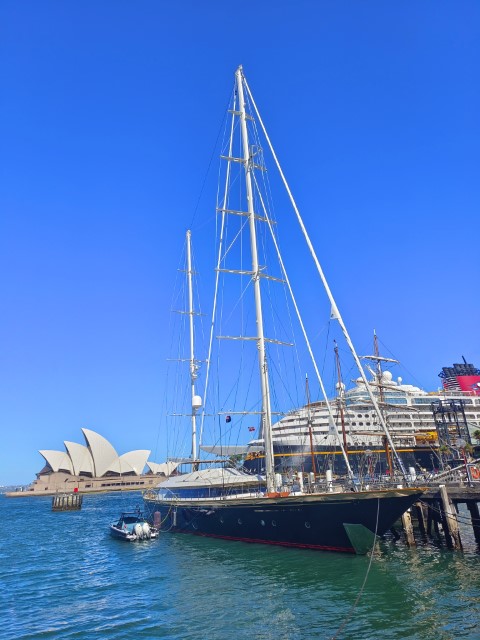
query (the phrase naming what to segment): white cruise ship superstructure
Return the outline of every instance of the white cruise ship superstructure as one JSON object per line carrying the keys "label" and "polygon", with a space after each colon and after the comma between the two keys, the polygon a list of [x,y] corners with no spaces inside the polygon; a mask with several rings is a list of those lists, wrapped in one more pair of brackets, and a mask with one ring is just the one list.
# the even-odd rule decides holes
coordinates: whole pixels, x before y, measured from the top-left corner
{"label": "white cruise ship superstructure", "polygon": [[[371,385],[386,419],[394,443],[406,466],[414,468],[416,473],[443,468],[456,458],[480,452],[474,433],[480,430],[480,370],[467,363],[444,368],[440,376],[443,380],[443,390],[427,392],[414,385],[404,384],[401,378],[394,380],[390,370],[372,374]],[[290,413],[273,425],[275,465],[278,472],[286,472],[300,463],[306,472],[324,473],[328,468],[340,474],[345,472],[343,459],[337,437],[329,425],[329,415],[324,402],[314,402]],[[348,391],[340,390],[339,396],[332,402],[335,407],[337,428],[353,467],[362,473],[389,473],[393,460],[364,383],[360,377]],[[247,468],[258,472],[262,470],[263,455],[261,451],[263,440],[249,442],[250,451],[245,462]]]}

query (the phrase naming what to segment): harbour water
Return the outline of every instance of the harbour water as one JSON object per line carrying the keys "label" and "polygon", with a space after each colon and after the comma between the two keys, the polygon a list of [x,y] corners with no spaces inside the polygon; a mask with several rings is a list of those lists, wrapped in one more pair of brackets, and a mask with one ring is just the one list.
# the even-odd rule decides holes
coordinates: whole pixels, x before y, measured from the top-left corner
{"label": "harbour water", "polygon": [[81,512],[51,512],[51,498],[8,499],[0,495],[0,515],[3,531],[0,540],[0,636],[1,640],[38,639],[99,639],[240,640],[301,640],[309,638],[447,640],[459,638],[480,639],[480,556],[469,525],[462,528],[464,552],[451,552],[430,544],[410,550],[400,544],[381,542],[373,558],[253,545],[164,533],[158,540],[145,543],[127,543],[110,538],[107,525],[123,511],[141,504],[140,493],[85,496]]}

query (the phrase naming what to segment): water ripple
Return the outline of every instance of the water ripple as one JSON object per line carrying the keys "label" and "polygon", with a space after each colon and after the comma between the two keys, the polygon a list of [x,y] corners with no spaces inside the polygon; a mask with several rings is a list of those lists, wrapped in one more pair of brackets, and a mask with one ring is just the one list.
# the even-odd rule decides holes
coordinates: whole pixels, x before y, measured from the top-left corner
{"label": "water ripple", "polygon": [[[9,525],[0,543],[0,618],[2,640],[83,640],[112,639],[222,640],[233,635],[236,640],[297,640],[332,637],[350,613],[368,568],[368,558],[261,546],[163,534],[159,540],[144,544],[129,544],[114,540],[108,534],[108,524],[122,511],[139,503],[138,495],[85,496],[82,512],[51,513],[49,498],[0,499],[0,515]],[[478,587],[479,555],[467,529],[464,533],[465,553],[452,553],[428,545],[414,550],[382,543],[373,563],[364,594],[340,638],[396,640],[450,640],[454,638],[479,638],[480,601]]]}

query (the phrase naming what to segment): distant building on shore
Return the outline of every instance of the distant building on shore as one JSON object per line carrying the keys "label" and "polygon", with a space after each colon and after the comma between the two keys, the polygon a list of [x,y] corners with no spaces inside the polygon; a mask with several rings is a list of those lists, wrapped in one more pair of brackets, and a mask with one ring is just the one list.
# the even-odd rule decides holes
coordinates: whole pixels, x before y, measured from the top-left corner
{"label": "distant building on shore", "polygon": [[151,488],[157,485],[176,469],[177,464],[173,462],[160,464],[147,461],[151,450],[134,450],[119,456],[111,443],[105,438],[93,430],[82,429],[86,445],[64,441],[65,451],[45,450],[38,451],[45,460],[45,465],[37,475],[36,479],[26,490],[7,493],[10,497],[38,495],[49,495],[61,492],[78,492],[83,493],[109,491],[135,490]]}

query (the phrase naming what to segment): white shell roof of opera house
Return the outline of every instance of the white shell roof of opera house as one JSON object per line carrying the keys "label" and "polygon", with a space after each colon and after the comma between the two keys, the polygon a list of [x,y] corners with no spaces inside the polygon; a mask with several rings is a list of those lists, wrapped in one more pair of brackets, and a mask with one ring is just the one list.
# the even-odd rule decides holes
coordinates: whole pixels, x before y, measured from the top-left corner
{"label": "white shell roof of opera house", "polygon": [[76,475],[84,473],[90,474],[94,477],[101,477],[110,472],[121,474],[132,474],[141,475],[147,463],[151,450],[134,450],[123,454],[119,456],[112,444],[104,437],[92,430],[83,428],[82,430],[87,446],[69,441],[64,441],[65,451],[47,450],[39,450],[40,454],[44,457],[49,467],[55,472],[62,471]]}

